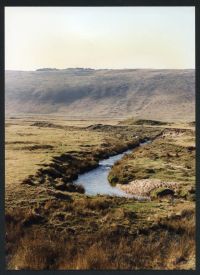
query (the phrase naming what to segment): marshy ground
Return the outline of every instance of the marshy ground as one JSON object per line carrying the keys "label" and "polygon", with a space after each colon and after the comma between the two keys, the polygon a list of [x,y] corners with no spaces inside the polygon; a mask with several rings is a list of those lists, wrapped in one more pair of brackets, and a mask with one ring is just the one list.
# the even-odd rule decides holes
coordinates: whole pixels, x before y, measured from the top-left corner
{"label": "marshy ground", "polygon": [[[67,120],[61,117],[14,117],[6,120],[6,241],[7,269],[195,269],[195,138],[194,125],[188,123],[170,124],[129,120],[125,121],[111,120]],[[149,197],[149,201],[139,202],[132,198],[103,196],[86,196],[82,187],[73,185],[73,181],[77,178],[78,174],[98,166],[98,161],[137,146],[139,142],[150,138],[153,142],[137,149],[133,153],[124,157],[114,165],[110,172],[109,177],[110,182],[130,193],[136,192],[140,182],[144,190]],[[160,181],[165,184],[155,185],[156,181]],[[167,184],[173,182],[174,186]]]}

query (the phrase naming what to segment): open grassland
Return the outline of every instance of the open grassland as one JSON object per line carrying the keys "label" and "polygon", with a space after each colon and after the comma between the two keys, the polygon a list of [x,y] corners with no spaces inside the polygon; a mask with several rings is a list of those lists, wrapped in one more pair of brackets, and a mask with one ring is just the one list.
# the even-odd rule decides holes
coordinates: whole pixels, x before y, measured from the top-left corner
{"label": "open grassland", "polygon": [[[35,270],[44,269],[195,269],[195,197],[194,174],[195,143],[193,125],[185,124],[178,125],[183,130],[177,130],[175,125],[128,125],[122,122],[118,124],[116,120],[66,121],[61,117],[51,118],[39,117],[14,118],[6,120],[6,260],[8,269],[31,269]],[[160,198],[155,195],[152,200],[140,202],[132,198],[125,198],[105,196],[86,196],[81,186],[75,188],[72,181],[77,178],[78,174],[96,167],[100,160],[123,151],[129,148],[133,148],[146,139],[154,140],[151,144],[138,148],[135,153],[125,157],[114,166],[109,174],[118,179],[113,184],[119,183],[128,186],[130,181],[146,179],[178,182],[180,187],[173,196]]]}

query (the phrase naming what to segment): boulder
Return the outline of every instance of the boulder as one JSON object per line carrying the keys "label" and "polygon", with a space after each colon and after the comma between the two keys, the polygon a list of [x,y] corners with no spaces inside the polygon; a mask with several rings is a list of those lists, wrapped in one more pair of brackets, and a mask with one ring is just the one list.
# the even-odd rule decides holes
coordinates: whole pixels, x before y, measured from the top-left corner
{"label": "boulder", "polygon": [[157,192],[157,197],[160,198],[167,196],[174,196],[174,191],[172,189],[166,188],[162,190]]}
{"label": "boulder", "polygon": [[175,193],[172,189],[164,187],[158,187],[160,188],[155,188],[155,189],[151,191],[150,196],[152,199],[168,197],[173,197]]}

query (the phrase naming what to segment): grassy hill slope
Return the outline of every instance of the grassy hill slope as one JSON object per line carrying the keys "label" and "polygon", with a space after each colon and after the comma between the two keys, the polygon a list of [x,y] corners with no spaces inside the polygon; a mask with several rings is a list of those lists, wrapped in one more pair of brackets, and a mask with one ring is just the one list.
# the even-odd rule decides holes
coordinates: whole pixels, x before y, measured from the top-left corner
{"label": "grassy hill slope", "polygon": [[194,120],[195,106],[195,70],[152,70],[148,69],[122,70],[98,70],[77,68],[60,70],[54,69],[42,69],[35,71],[6,71],[5,78],[6,92],[5,96],[6,100],[6,114],[10,115],[27,113],[40,114],[63,114],[68,116],[87,117],[123,117],[134,116],[140,118],[163,120]]}

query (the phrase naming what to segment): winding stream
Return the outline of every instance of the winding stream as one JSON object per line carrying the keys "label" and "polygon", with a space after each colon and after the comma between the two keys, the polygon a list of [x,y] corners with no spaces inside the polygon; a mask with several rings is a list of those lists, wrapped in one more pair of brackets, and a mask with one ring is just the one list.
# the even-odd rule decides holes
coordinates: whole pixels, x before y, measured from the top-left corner
{"label": "winding stream", "polygon": [[[81,184],[85,189],[85,194],[88,195],[95,195],[99,194],[104,195],[118,196],[129,197],[133,197],[140,198],[132,195],[129,195],[123,191],[116,187],[111,186],[108,180],[108,175],[111,168],[114,164],[114,163],[122,158],[125,154],[129,154],[133,152],[135,150],[133,149],[129,149],[124,152],[100,161],[98,167],[88,172],[81,174],[75,182],[74,180],[74,184]],[[143,146],[146,144],[152,142],[150,141],[141,142],[139,146]]]}

